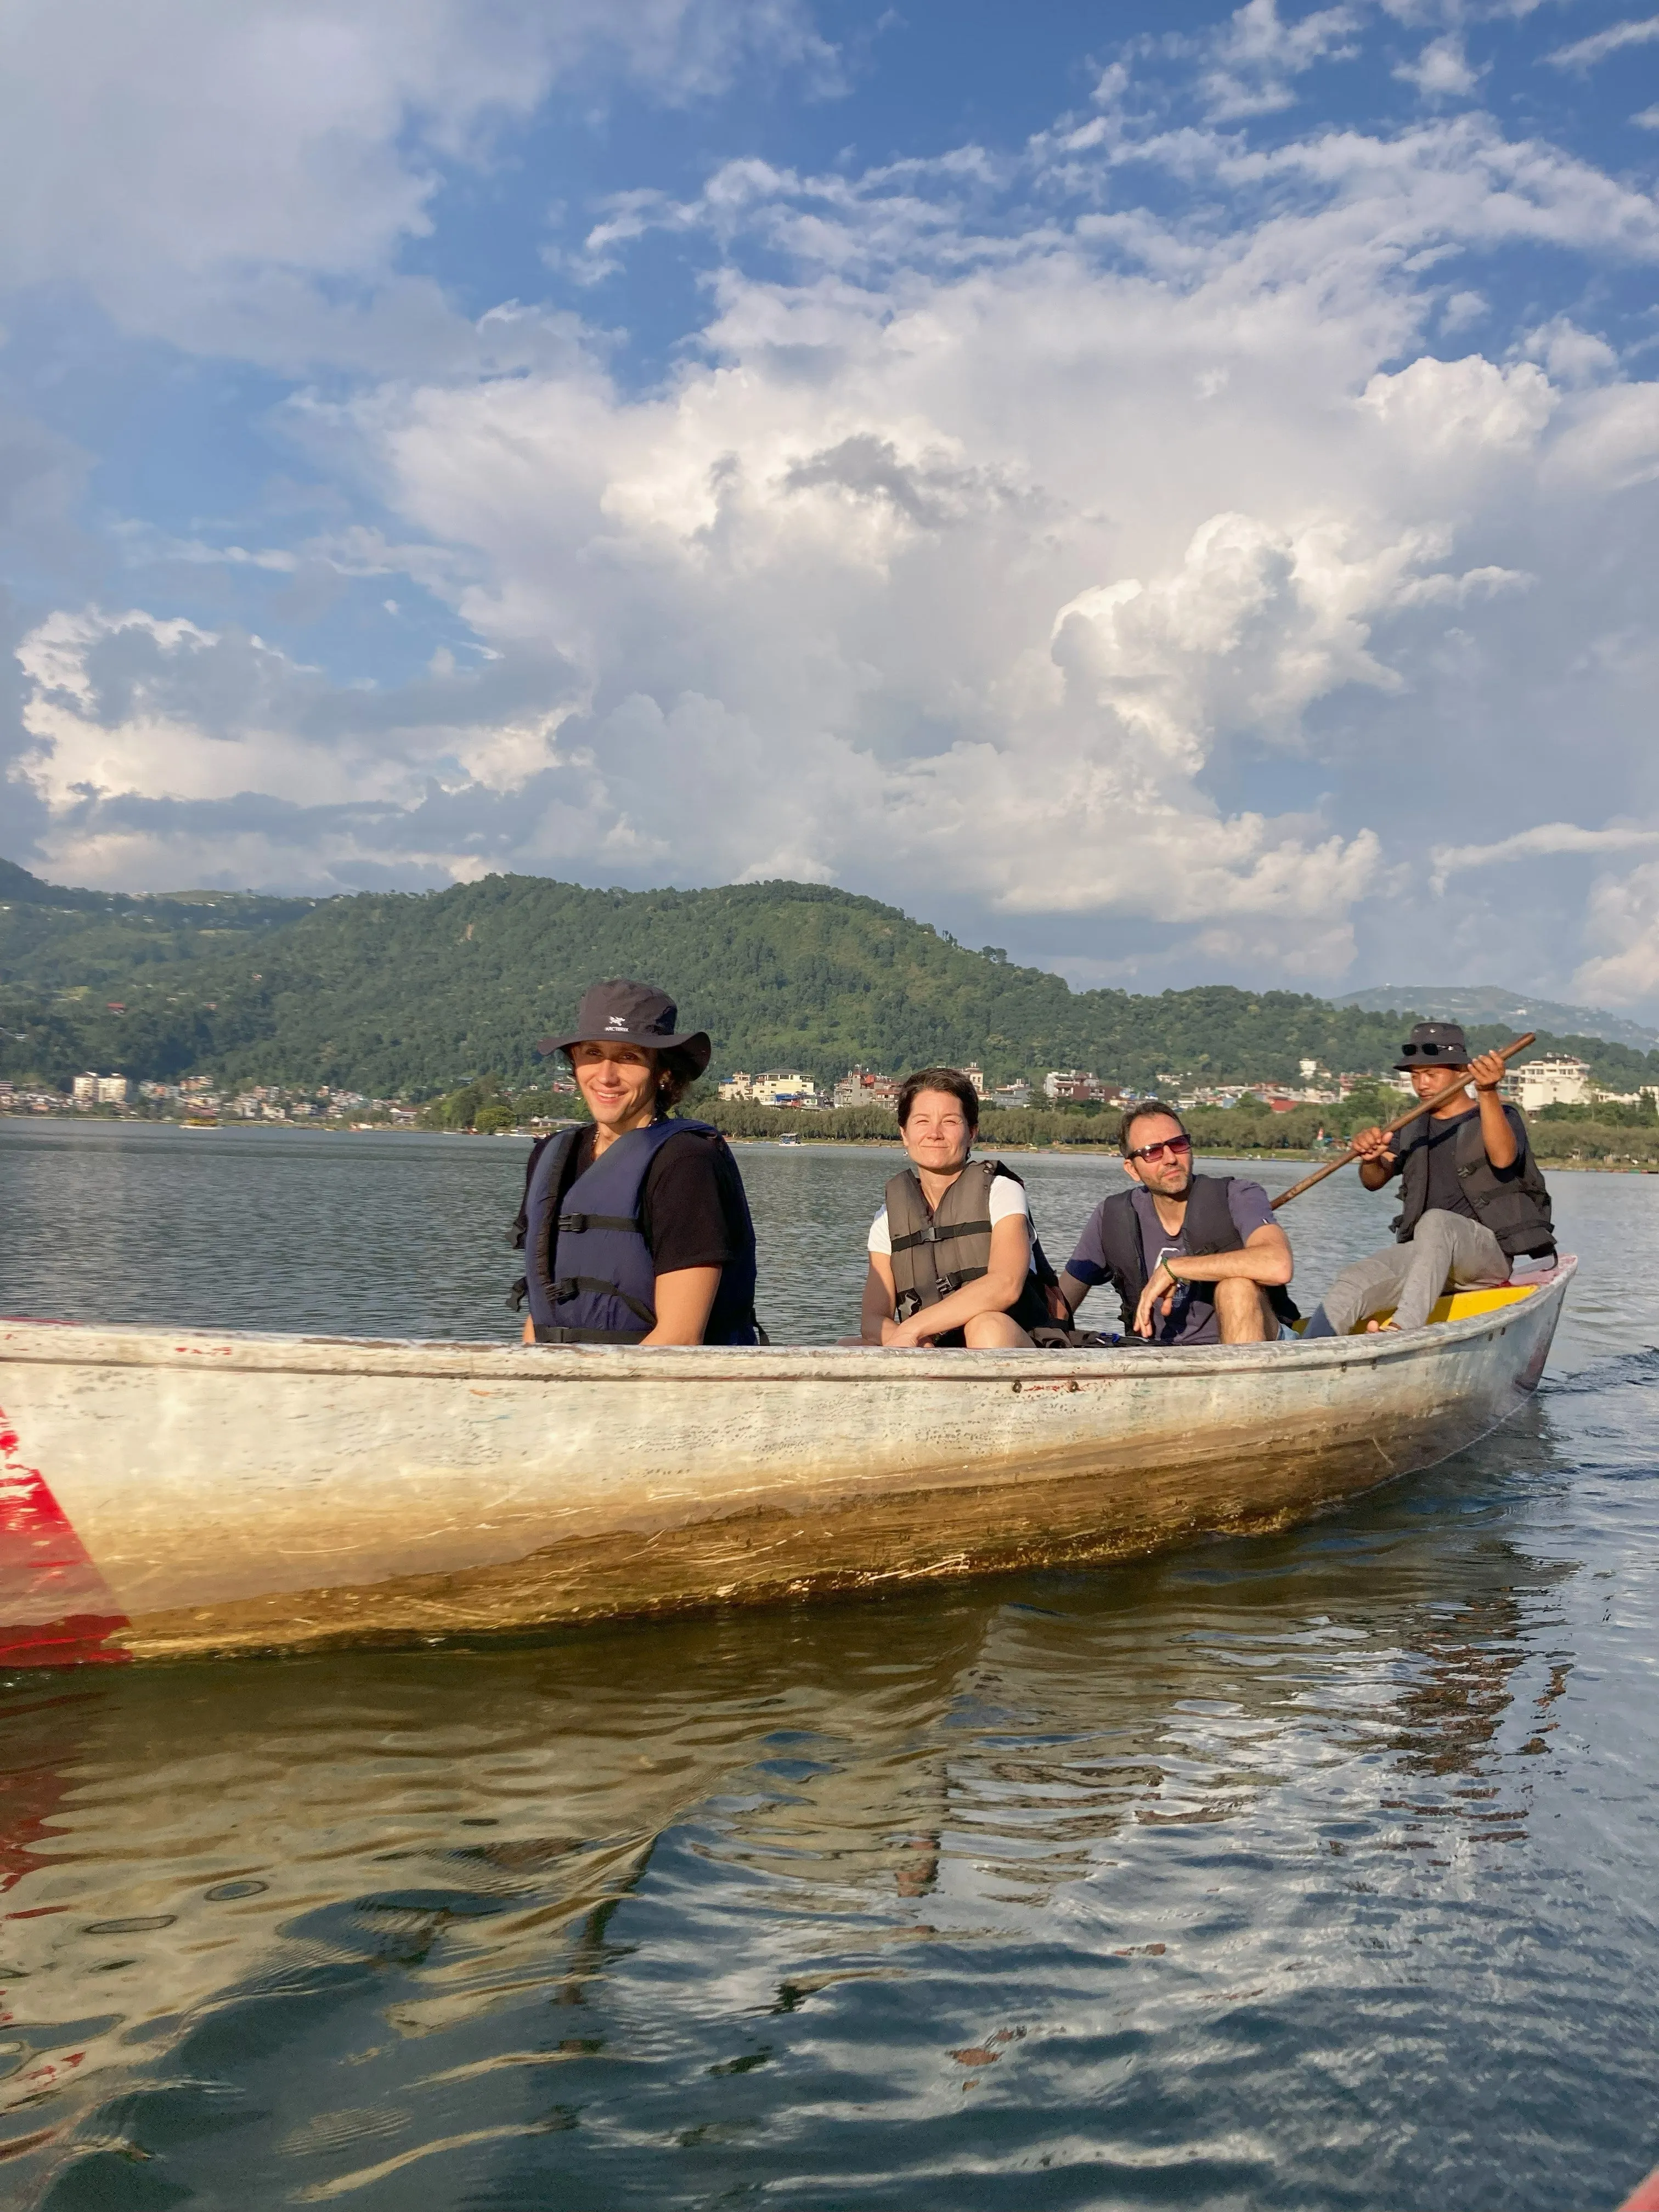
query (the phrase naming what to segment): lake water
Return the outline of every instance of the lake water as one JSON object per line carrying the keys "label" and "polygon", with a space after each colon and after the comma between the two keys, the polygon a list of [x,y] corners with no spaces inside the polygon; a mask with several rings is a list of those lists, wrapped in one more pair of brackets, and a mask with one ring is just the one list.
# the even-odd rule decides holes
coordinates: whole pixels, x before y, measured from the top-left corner
{"label": "lake water", "polygon": [[[603,2212],[715,2206],[1010,2212],[1078,2207],[1559,2208],[1612,2205],[1659,2156],[1659,1692],[1654,1655],[1659,1525],[1659,1179],[1558,1176],[1562,1243],[1585,1260],[1540,1400],[1498,1437],[1332,1519],[1285,1537],[1206,1544],[1127,1569],[1020,1576],[885,1600],[526,1639],[510,1645],[12,1678],[0,1697],[0,2203],[70,2211],[343,2203],[368,2212]],[[481,1337],[504,1335],[522,1142],[0,1121],[0,1310],[75,1317]],[[775,1338],[826,1340],[855,1326],[863,1232],[893,1161],[883,1152],[747,1147],[740,1154],[763,1243],[763,1312]],[[1304,1304],[1340,1261],[1382,1240],[1390,1205],[1340,1176],[1289,1213]],[[1103,1160],[1021,1160],[1054,1259],[1119,1172]]]}

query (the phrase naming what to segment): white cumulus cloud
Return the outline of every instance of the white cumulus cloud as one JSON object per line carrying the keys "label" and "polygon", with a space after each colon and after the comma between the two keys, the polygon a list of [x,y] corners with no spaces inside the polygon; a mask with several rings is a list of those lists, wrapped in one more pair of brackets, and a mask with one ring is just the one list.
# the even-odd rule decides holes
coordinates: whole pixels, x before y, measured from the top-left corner
{"label": "white cumulus cloud", "polygon": [[[399,291],[392,246],[430,217],[437,161],[470,157],[495,112],[522,112],[613,19],[504,7],[474,40],[448,4],[198,15],[167,0],[163,28],[190,20],[241,88],[278,13],[347,58],[325,86],[283,48],[270,94],[200,129],[264,134],[246,177],[283,204],[169,228],[219,157],[200,136],[147,156],[154,197],[86,239],[95,181],[65,180],[64,258],[117,313],[161,315],[259,358],[309,331],[355,374],[298,392],[280,419],[299,447],[332,460],[378,517],[272,544],[179,535],[168,556],[198,568],[367,580],[399,607],[404,579],[444,605],[457,645],[406,684],[345,687],[229,623],[181,623],[171,607],[59,609],[24,641],[27,741],[12,771],[40,810],[53,868],[79,880],[351,882],[515,866],[643,884],[785,874],[876,890],[924,910],[1024,918],[1097,965],[1176,953],[1238,970],[1334,981],[1363,938],[1456,961],[1619,962],[1649,929],[1642,845],[1659,816],[1652,737],[1659,387],[1583,320],[1538,306],[1480,351],[1447,335],[1497,313],[1492,263],[1542,247],[1580,272],[1659,259],[1659,209],[1635,183],[1477,112],[1371,131],[1311,122],[1262,144],[1236,126],[1347,55],[1364,12],[1333,7],[1293,18],[1255,0],[1176,56],[1193,94],[1183,121],[1120,63],[1093,110],[1017,149],[799,173],[751,158],[722,163],[683,200],[643,187],[598,210],[582,251],[593,279],[657,230],[696,244],[713,269],[702,324],[653,384],[624,383],[605,339],[569,312],[519,307],[468,325],[440,294]],[[1576,888],[1493,915],[1499,860],[1601,871],[1584,939]],[[630,67],[662,70],[714,16],[665,1]],[[781,6],[717,16],[825,70],[805,19]],[[363,315],[408,317],[377,357],[327,281],[378,270]],[[138,71],[135,131],[161,131],[175,106]],[[318,206],[353,199],[341,236],[318,243]],[[1587,787],[1612,830],[1575,830]],[[1457,23],[1427,21],[1449,58]]]}

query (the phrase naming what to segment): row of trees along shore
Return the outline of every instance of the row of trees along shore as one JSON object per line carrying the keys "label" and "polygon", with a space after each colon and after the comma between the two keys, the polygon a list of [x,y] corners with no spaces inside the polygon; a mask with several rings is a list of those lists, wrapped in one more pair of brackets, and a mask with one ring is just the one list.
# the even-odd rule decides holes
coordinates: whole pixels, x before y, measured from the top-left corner
{"label": "row of trees along shore", "polygon": [[[1247,1098],[1234,1108],[1195,1108],[1182,1114],[1200,1152],[1225,1156],[1276,1152],[1301,1153],[1345,1142],[1359,1128],[1393,1119],[1407,1103],[1398,1091],[1366,1085],[1334,1105],[1301,1105],[1282,1114]],[[1543,1162],[1659,1165],[1659,1121],[1650,1101],[1640,1105],[1550,1106],[1529,1117],[1534,1150]],[[874,1107],[824,1109],[775,1109],[708,1095],[700,1085],[687,1094],[679,1109],[739,1139],[775,1139],[789,1134],[805,1141],[897,1142],[897,1125],[890,1112]],[[523,1127],[534,1121],[586,1117],[578,1094],[545,1091],[511,1092],[495,1078],[485,1078],[430,1103],[422,1118],[428,1127],[491,1134]],[[977,1141],[983,1153],[1035,1148],[1116,1146],[1121,1116],[1115,1107],[985,1109]]]}

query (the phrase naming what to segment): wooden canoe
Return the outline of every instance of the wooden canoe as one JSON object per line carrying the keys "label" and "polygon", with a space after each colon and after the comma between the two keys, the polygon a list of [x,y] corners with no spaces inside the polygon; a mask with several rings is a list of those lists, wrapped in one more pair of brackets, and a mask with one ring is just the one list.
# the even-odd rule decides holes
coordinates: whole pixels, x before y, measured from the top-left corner
{"label": "wooden canoe", "polygon": [[0,1322],[0,1665],[59,1664],[437,1638],[883,1587],[1023,1565],[1117,1560],[1207,1533],[1273,1531],[1451,1455],[1515,1413],[1538,1384],[1575,1262],[1567,1261],[1528,1285],[1457,1297],[1422,1332],[1250,1346],[1064,1352],[535,1348]]}

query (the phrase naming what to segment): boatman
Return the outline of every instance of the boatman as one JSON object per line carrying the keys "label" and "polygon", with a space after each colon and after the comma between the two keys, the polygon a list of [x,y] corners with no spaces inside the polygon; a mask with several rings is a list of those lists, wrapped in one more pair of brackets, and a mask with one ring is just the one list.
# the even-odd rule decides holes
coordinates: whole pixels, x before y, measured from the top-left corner
{"label": "boatman", "polygon": [[869,1267],[862,1315],[862,1338],[890,1348],[1017,1348],[1031,1345],[1030,1330],[1056,1318],[1053,1278],[1033,1234],[1026,1193],[1021,1178],[1000,1162],[969,1158],[978,1122],[979,1099],[973,1081],[962,1071],[936,1066],[912,1074],[900,1088],[896,1103],[901,1137],[913,1164],[890,1180],[868,1238]]}
{"label": "boatman", "polygon": [[532,1153],[515,1238],[525,1249],[526,1343],[660,1346],[753,1344],[759,1340],[754,1310],[757,1248],[739,1170],[725,1140],[710,1124],[672,1115],[679,1096],[707,1068],[712,1048],[707,1033],[677,1034],[678,1007],[665,994],[646,984],[614,979],[592,986],[583,998],[573,1034],[542,1040],[538,1051],[565,1054],[592,1122],[539,1142]]}
{"label": "boatman", "polygon": [[1133,1188],[1105,1199],[1092,1213],[1060,1279],[1060,1293],[1073,1314],[1095,1285],[1110,1282],[1120,1300],[1125,1338],[1170,1346],[1256,1342],[1278,1339],[1281,1322],[1298,1317],[1286,1291],[1294,1268],[1291,1248],[1261,1186],[1249,1180],[1194,1173],[1192,1140],[1176,1113],[1163,1104],[1150,1103],[1127,1109],[1118,1138],[1124,1166]]}
{"label": "boatman", "polygon": [[[1515,1256],[1554,1257],[1549,1193],[1530,1155],[1524,1120],[1498,1093],[1506,1065],[1495,1051],[1471,1059],[1463,1029],[1455,1023],[1425,1021],[1414,1025],[1395,1066],[1407,1074],[1419,1098],[1431,1096],[1462,1074],[1474,1086],[1473,1102],[1466,1083],[1431,1115],[1389,1137],[1375,1126],[1354,1137],[1362,1184],[1376,1192],[1400,1176],[1403,1203],[1395,1224],[1396,1243],[1344,1271],[1309,1322],[1304,1337],[1347,1334],[1365,1320],[1369,1328],[1414,1328],[1425,1326],[1431,1308],[1446,1290],[1495,1286],[1508,1281]],[[1390,1307],[1394,1318],[1384,1324],[1372,1318]]]}

